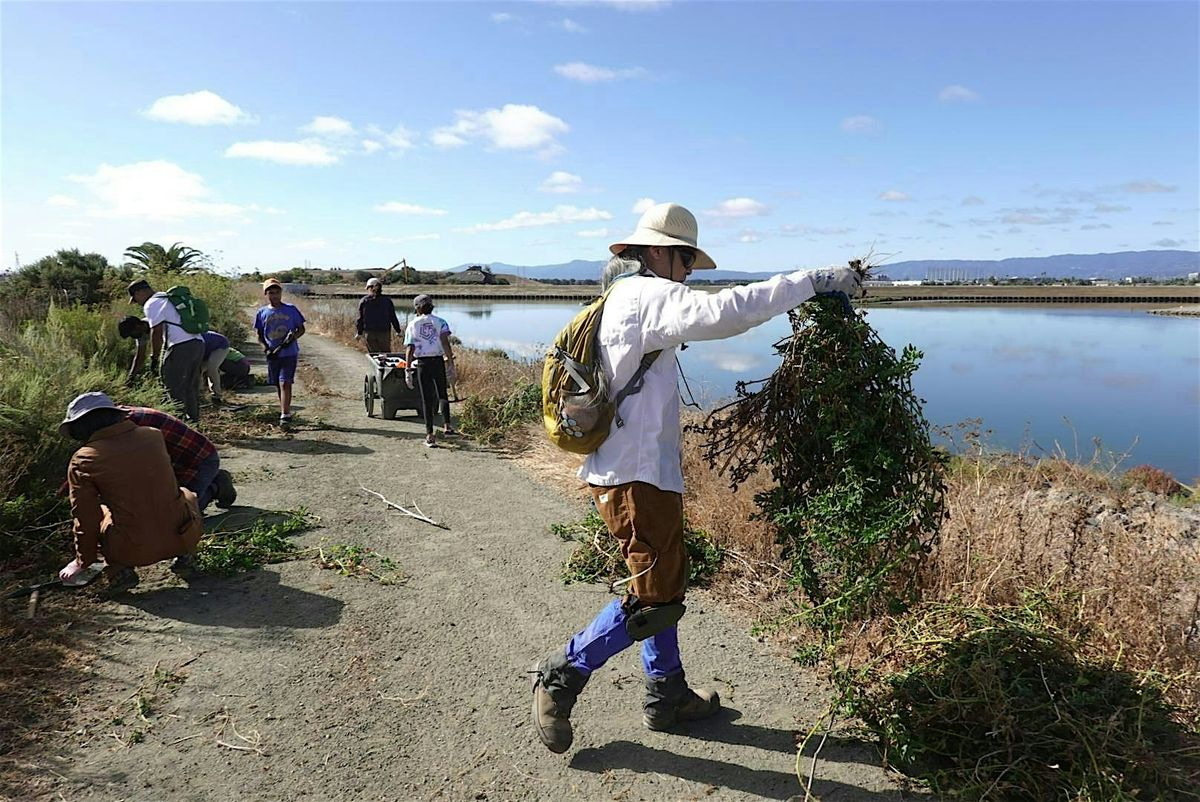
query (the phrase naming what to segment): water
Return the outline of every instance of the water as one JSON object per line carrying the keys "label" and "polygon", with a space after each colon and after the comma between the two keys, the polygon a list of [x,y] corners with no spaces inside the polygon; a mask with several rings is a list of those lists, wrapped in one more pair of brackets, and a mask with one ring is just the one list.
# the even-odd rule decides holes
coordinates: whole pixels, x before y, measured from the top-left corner
{"label": "water", "polygon": [[[926,402],[926,416],[934,426],[947,426],[971,418],[980,418],[994,445],[1013,450],[1027,448],[1036,454],[1061,452],[1085,462],[1095,455],[1094,438],[1099,438],[1104,451],[1127,455],[1122,467],[1151,463],[1188,482],[1200,476],[1200,321],[1125,310],[962,306],[947,308],[885,308],[868,311],[869,323],[897,350],[911,342],[925,353],[913,387]],[[582,307],[575,301],[502,301],[478,299],[440,301],[436,311],[468,348],[501,348],[513,357],[539,359],[561,326]],[[694,343],[678,356],[696,399],[709,408],[733,396],[735,381],[767,377],[779,363],[770,346],[790,331],[784,315],[733,339]]]}

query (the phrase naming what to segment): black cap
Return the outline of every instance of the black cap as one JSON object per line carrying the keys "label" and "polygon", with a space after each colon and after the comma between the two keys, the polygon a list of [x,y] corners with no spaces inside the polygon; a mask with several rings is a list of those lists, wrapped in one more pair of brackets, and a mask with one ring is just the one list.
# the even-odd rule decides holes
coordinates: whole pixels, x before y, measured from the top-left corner
{"label": "black cap", "polygon": [[149,283],[144,279],[139,279],[130,283],[127,288],[131,301],[133,298],[136,291],[143,289],[150,289]]}

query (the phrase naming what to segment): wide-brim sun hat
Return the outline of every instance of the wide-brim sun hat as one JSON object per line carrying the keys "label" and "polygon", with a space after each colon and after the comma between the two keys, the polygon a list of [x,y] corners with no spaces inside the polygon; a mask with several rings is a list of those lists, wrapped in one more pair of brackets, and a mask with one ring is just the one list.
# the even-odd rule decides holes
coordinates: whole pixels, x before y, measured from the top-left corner
{"label": "wide-brim sun hat", "polygon": [[59,427],[60,434],[67,435],[66,427],[77,420],[94,411],[102,409],[114,409],[118,408],[107,394],[102,392],[89,392],[80,395],[73,399],[68,406],[66,414]]}
{"label": "wide-brim sun hat", "polygon": [[373,277],[368,279],[365,286],[368,289],[374,286],[382,286],[383,282],[377,277]]}
{"label": "wide-brim sun hat", "polygon": [[673,203],[662,203],[651,207],[642,214],[633,233],[616,243],[610,244],[610,252],[617,256],[629,245],[654,246],[686,246],[696,251],[696,257],[692,269],[714,269],[716,265],[712,258],[697,245],[698,227],[695,216],[683,206]]}
{"label": "wide-brim sun hat", "polygon": [[414,310],[419,309],[427,304],[433,307],[433,300],[431,296],[427,294],[420,294],[413,299]]}

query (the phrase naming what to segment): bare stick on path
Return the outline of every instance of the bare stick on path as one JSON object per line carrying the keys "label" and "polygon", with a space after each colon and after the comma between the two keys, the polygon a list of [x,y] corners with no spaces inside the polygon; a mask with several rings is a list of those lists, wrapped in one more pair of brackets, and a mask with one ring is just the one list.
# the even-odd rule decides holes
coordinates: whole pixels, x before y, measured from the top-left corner
{"label": "bare stick on path", "polygon": [[444,530],[449,531],[449,527],[444,524],[435,521],[424,515],[414,503],[412,510],[406,508],[387,499],[381,494],[371,490],[360,484],[360,489],[369,494],[377,497],[390,507],[399,511],[406,515],[430,524]]}

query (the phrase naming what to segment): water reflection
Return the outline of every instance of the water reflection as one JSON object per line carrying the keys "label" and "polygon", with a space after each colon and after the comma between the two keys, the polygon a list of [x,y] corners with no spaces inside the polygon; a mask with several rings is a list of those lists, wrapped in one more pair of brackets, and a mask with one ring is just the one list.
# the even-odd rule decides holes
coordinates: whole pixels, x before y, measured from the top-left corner
{"label": "water reflection", "polygon": [[[1151,462],[1189,481],[1200,474],[1200,320],[1105,309],[962,306],[951,308],[888,308],[869,311],[869,321],[895,349],[912,342],[925,354],[913,386],[927,402],[926,415],[934,425],[949,425],[968,418],[981,418],[997,444],[1014,450],[1026,446],[1052,451],[1058,443],[1069,456],[1090,459],[1095,437],[1110,451],[1133,450],[1125,466]],[[437,310],[467,347],[500,348],[516,358],[540,359],[558,330],[581,308],[572,301],[442,301]],[[771,346],[790,331],[786,318],[781,316],[734,339],[694,343],[678,357],[698,401],[711,408],[732,397],[737,381],[762,379],[779,365]]]}

